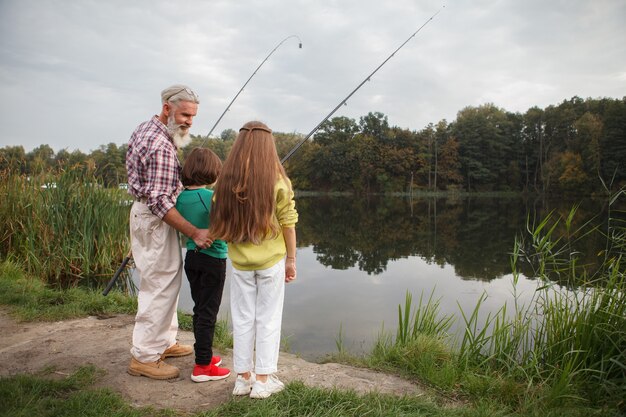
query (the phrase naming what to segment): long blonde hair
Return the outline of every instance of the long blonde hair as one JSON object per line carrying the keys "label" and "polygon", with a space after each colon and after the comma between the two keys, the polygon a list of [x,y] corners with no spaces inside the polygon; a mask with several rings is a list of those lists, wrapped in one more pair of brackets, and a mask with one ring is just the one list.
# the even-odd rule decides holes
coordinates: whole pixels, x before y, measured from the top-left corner
{"label": "long blonde hair", "polygon": [[211,211],[210,234],[213,238],[236,243],[251,242],[259,245],[262,240],[277,237],[281,229],[275,218],[275,205],[274,188],[281,175],[290,187],[288,178],[278,156],[272,131],[263,123],[251,120],[242,127],[224,164],[219,178],[214,188],[215,200]]}

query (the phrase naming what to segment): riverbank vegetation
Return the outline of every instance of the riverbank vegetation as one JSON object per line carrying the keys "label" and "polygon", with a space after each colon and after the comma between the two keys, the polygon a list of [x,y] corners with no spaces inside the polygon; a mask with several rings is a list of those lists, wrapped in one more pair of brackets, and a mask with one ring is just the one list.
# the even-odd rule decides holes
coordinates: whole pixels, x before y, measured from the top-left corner
{"label": "riverbank vegetation", "polygon": [[0,265],[0,304],[8,306],[13,316],[20,321],[54,321],[71,319],[90,315],[95,316],[119,313],[124,314],[135,314],[137,303],[136,298],[128,296],[121,292],[115,290],[105,297],[97,290],[84,287],[70,287],[64,289],[48,285],[39,278],[25,273],[23,267],[14,261],[2,261]]}
{"label": "riverbank vegetation", "polygon": [[120,190],[103,188],[91,171],[76,166],[57,173],[48,172],[35,176],[18,175],[9,171],[0,173],[0,194],[4,202],[0,206],[0,255],[3,259],[16,260],[30,273],[51,284],[71,285],[87,279],[104,280],[111,276],[129,249],[128,208],[128,194]]}
{"label": "riverbank vegetation", "polygon": [[[363,365],[377,369],[389,370],[422,380],[450,395],[462,393],[474,403],[480,403],[486,398],[496,398],[508,415],[533,415],[541,410],[547,415],[619,415],[626,410],[626,280],[626,219],[623,212],[612,213],[605,229],[571,226],[576,213],[575,207],[566,217],[547,217],[534,225],[529,224],[528,235],[520,237],[515,243],[511,259],[515,300],[513,305],[504,305],[494,314],[481,315],[481,306],[487,295],[480,298],[473,311],[460,311],[459,317],[440,315],[438,300],[422,295],[415,306],[411,294],[407,294],[405,306],[399,306],[396,337],[383,331],[371,354],[360,360]],[[589,233],[600,233],[606,241],[605,249],[598,254],[601,266],[578,264],[583,255],[574,249],[576,240]],[[516,284],[521,263],[529,265],[535,272],[537,286],[531,300],[522,305],[518,301]],[[458,340],[448,334],[452,321],[460,318],[465,331]],[[613,203],[624,196],[624,189],[609,197]],[[333,359],[346,360],[340,349],[340,354]],[[560,227],[565,229],[563,234],[556,234]]]}

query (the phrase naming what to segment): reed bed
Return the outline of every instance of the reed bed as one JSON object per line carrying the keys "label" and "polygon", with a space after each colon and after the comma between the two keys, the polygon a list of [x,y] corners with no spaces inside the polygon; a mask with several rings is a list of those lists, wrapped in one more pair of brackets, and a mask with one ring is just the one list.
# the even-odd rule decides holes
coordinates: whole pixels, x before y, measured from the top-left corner
{"label": "reed bed", "polygon": [[20,263],[27,272],[50,284],[70,285],[91,280],[102,281],[111,276],[129,248],[128,216],[129,212],[128,195],[121,190],[104,188],[91,173],[79,168],[71,168],[58,173],[47,173],[31,177],[6,172],[0,174],[0,197],[3,201],[0,207],[0,256]]}
{"label": "reed bed", "polygon": [[[625,261],[626,231],[623,213],[614,209],[605,228],[572,227],[576,212],[575,206],[565,217],[550,214],[536,225],[529,224],[527,236],[520,237],[515,243],[511,258],[514,301],[511,306],[505,304],[495,313],[481,319],[482,305],[487,295],[480,297],[472,311],[461,311],[459,316],[444,316],[439,313],[439,301],[430,296],[425,302],[421,296],[414,311],[411,294],[407,294],[405,306],[399,305],[398,329],[395,338],[387,334],[381,334],[369,360],[374,365],[389,365],[424,379],[439,388],[448,389],[461,386],[471,395],[479,397],[486,394],[497,397],[517,411],[525,404],[559,407],[573,403],[605,407],[616,412],[626,411],[626,274]],[[600,233],[606,241],[606,249],[598,254],[601,266],[589,268],[577,264],[576,240],[587,233]],[[536,288],[531,300],[521,304],[516,291],[522,262],[529,264],[535,273]],[[462,336],[448,335],[451,324],[459,318],[464,329]],[[624,197],[624,189],[609,198],[610,210]]]}

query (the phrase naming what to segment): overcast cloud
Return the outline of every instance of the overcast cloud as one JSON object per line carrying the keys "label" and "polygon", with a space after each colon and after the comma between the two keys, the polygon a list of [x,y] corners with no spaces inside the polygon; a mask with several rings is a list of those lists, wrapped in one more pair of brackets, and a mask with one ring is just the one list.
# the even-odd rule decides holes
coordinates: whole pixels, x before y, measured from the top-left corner
{"label": "overcast cloud", "polygon": [[[213,132],[237,128],[250,119],[262,120],[276,131],[308,133],[398,46],[443,6],[441,2],[428,0],[293,0],[187,1],[111,0],[0,0],[0,96],[2,100],[0,146],[21,145],[28,151],[41,144],[49,144],[56,151],[61,149],[91,151],[107,143],[125,144],[135,126],[160,111],[160,91],[170,84],[186,83],[199,93],[202,102],[191,133],[204,136],[258,65],[281,40],[296,34],[304,46],[298,50],[298,38],[287,39],[260,69]],[[454,120],[463,107],[492,103],[507,110],[522,112],[535,105],[544,107],[575,96],[622,98],[626,93],[626,0],[452,0],[419,34],[408,43],[334,115],[358,118],[373,110],[386,114],[391,125],[417,130],[443,119]]]}

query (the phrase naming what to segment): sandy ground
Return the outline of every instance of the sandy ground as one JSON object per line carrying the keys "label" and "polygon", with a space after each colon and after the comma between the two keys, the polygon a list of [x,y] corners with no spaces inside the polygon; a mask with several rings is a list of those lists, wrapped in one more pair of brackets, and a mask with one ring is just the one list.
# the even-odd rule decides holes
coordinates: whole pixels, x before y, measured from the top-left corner
{"label": "sandy ground", "polygon": [[[186,412],[202,411],[230,400],[235,378],[233,375],[222,381],[195,383],[189,377],[193,367],[193,356],[169,358],[168,362],[180,368],[182,374],[177,380],[159,381],[129,375],[126,370],[130,360],[129,351],[134,317],[125,315],[118,315],[110,317],[89,317],[81,319],[48,323],[17,323],[5,310],[0,310],[0,375],[5,376],[23,373],[35,373],[51,366],[57,374],[68,375],[81,366],[91,364],[106,371],[105,376],[98,380],[97,385],[108,387],[118,392],[133,405],[140,406],[150,405],[159,408],[169,408]],[[417,385],[397,377],[339,364],[317,364],[308,362],[291,354],[281,353],[277,376],[284,382],[299,380],[310,386],[347,388],[362,393],[373,391],[396,394],[425,395],[423,390]],[[193,332],[181,331],[178,336],[181,343],[193,344]],[[224,367],[232,364],[232,351],[220,351]]]}

